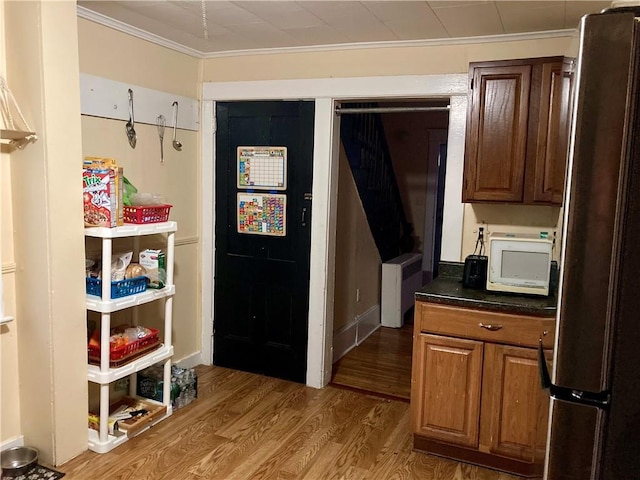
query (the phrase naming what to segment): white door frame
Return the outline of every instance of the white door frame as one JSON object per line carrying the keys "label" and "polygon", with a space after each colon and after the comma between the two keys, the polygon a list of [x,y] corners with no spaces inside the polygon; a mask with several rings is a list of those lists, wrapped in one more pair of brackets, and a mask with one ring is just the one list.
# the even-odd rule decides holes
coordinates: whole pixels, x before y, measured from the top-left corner
{"label": "white door frame", "polygon": [[438,181],[439,177],[440,143],[447,143],[447,129],[428,129],[429,140],[428,144],[429,148],[427,163],[427,184],[425,194],[426,199],[425,204],[423,239],[423,248],[422,271],[433,273],[434,269],[435,231],[435,221],[437,205]]}
{"label": "white door frame", "polygon": [[467,74],[449,74],[445,75],[429,75],[254,81],[204,83],[202,101],[202,219],[202,342],[201,361],[205,364],[212,364],[214,247],[215,243],[214,173],[215,153],[215,101],[290,100],[306,99],[315,101],[315,122],[313,163],[312,205],[307,367],[306,384],[321,389],[330,381],[332,367],[333,319],[333,306],[339,138],[339,125],[335,113],[335,101],[364,99],[425,98],[450,98],[447,174],[443,225],[442,260],[460,261],[462,239],[463,207],[461,201],[463,156],[467,98]]}

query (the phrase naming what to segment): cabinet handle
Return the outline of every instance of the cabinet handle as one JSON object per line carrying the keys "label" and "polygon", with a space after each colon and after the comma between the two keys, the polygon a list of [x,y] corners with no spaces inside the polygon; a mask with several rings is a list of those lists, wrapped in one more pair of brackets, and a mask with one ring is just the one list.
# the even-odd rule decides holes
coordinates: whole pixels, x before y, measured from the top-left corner
{"label": "cabinet handle", "polygon": [[503,328],[503,325],[496,325],[480,323],[478,325],[482,328],[492,331],[497,331]]}

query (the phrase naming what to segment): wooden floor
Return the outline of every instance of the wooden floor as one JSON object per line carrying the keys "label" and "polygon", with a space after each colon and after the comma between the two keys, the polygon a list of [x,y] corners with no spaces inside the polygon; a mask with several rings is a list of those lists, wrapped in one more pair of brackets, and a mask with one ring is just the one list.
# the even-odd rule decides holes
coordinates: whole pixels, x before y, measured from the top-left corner
{"label": "wooden floor", "polygon": [[361,344],[350,351],[333,365],[332,383],[339,386],[345,386],[359,390],[378,393],[390,397],[406,400],[410,400],[412,341],[413,325],[408,324],[399,329],[384,327],[380,327]]}
{"label": "wooden floor", "polygon": [[146,480],[287,479],[351,479],[494,480],[515,480],[512,476],[412,451],[412,441],[409,424],[409,405],[405,402],[390,400],[330,386],[320,390],[290,382],[217,367],[198,367],[198,399],[172,416],[107,454],[87,452],[56,469],[66,473],[65,480],[104,480],[125,479]]}

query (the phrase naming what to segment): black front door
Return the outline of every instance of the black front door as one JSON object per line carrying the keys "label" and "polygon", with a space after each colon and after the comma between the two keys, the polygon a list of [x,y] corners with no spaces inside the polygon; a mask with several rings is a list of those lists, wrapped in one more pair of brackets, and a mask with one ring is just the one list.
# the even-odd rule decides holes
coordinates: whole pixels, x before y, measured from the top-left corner
{"label": "black front door", "polygon": [[[314,113],[314,102],[259,101],[255,102],[221,102],[216,105],[217,129],[216,133],[215,208],[214,355],[213,364],[301,382],[306,380],[306,368],[309,291],[310,228]],[[239,160],[239,146],[263,151],[261,147],[273,147],[275,152],[286,146],[286,169],[278,170],[274,178],[281,174],[285,181],[284,187],[272,187],[273,178],[266,176],[256,185],[249,185],[249,173],[257,175],[257,159],[252,170]],[[249,215],[246,205],[251,204],[265,215],[272,201],[280,209],[267,220],[263,215],[259,228],[253,228],[258,217]],[[248,202],[248,198],[255,194],[259,202]]]}

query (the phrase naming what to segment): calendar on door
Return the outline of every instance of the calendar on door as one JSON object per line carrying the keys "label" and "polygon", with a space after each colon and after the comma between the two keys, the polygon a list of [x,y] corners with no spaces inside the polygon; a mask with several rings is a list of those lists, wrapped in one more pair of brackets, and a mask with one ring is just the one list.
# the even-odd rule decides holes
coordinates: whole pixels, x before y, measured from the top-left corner
{"label": "calendar on door", "polygon": [[246,189],[261,188],[271,190],[286,190],[287,147],[257,146],[239,146],[237,149],[237,188],[242,189]]}
{"label": "calendar on door", "polygon": [[237,193],[237,222],[238,233],[249,234],[279,236],[286,236],[286,195],[282,194]]}

